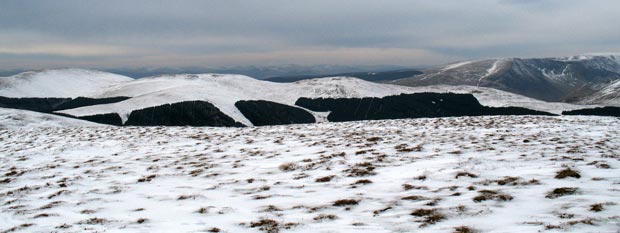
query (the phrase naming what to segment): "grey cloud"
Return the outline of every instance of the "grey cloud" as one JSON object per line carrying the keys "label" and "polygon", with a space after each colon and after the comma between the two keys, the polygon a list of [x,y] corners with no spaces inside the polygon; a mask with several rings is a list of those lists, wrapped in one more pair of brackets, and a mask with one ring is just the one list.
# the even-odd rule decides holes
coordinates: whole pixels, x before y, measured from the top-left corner
{"label": "grey cloud", "polygon": [[[73,0],[39,1],[30,0],[5,0],[0,3],[0,59],[13,59],[17,56],[24,62],[30,56],[39,66],[46,66],[44,56],[59,58],[47,64],[58,64],[63,57],[83,56],[85,60],[80,65],[92,60],[91,66],[112,66],[127,57],[132,57],[132,64],[166,66],[167,62],[176,64],[184,61],[202,64],[201,58],[210,57],[209,63],[219,65],[235,65],[261,62],[261,57],[269,58],[269,62],[278,63],[278,54],[288,54],[280,59],[279,63],[288,63],[293,54],[304,55],[302,61],[316,64],[324,61],[325,51],[345,49],[351,54],[361,55],[360,51],[376,51],[389,48],[390,53],[367,54],[367,59],[341,57],[331,62],[346,64],[394,61],[412,65],[425,65],[463,59],[504,56],[570,55],[575,52],[594,52],[614,50],[620,47],[620,32],[615,24],[619,19],[620,2],[613,0],[579,1],[575,0],[455,0],[437,1],[415,0],[346,0],[338,1],[324,0],[302,1],[278,0],[221,0],[205,1],[193,0],[167,1],[161,0],[107,1]],[[424,57],[413,58],[393,51],[399,49],[403,51],[426,51],[417,56],[428,56],[428,62],[424,62]],[[66,67],[76,63],[71,59],[66,59]],[[306,56],[310,51],[316,51],[315,58]],[[224,54],[228,59],[210,59]],[[61,49],[75,46],[64,54]],[[379,58],[371,56],[403,56]],[[4,63],[20,65],[18,61]],[[177,60],[162,59],[167,56]],[[106,53],[105,47],[113,51]]]}

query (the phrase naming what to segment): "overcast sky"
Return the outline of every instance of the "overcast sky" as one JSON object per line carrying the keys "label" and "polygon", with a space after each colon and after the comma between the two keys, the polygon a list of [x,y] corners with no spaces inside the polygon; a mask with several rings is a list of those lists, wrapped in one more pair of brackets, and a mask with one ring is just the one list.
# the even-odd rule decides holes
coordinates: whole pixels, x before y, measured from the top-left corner
{"label": "overcast sky", "polygon": [[301,64],[379,65],[383,64],[416,66],[440,64],[460,60],[497,57],[533,57],[564,56],[595,52],[618,52],[620,48],[620,0],[352,0],[169,0],[58,0],[50,1],[28,0],[1,0],[0,5],[0,69],[24,68],[87,67],[93,68],[132,67],[169,67],[192,66],[215,67],[219,66]]}

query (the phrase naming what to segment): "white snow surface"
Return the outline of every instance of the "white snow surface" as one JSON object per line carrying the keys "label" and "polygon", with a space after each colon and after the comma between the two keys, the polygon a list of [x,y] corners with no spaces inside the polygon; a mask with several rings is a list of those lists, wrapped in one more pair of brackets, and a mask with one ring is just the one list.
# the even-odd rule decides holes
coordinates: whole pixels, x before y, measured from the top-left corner
{"label": "white snow surface", "polygon": [[[241,75],[211,74],[185,74],[160,76],[140,79],[111,86],[92,97],[103,97],[128,96],[133,98],[120,102],[110,104],[98,105],[66,110],[59,112],[77,116],[83,116],[110,113],[119,113],[124,123],[128,118],[129,114],[134,110],[177,102],[198,100],[207,101],[215,105],[225,114],[246,125],[252,125],[233,104],[241,100],[267,100],[292,106],[299,97],[318,98],[342,98],[383,97],[391,95],[398,95],[403,93],[438,92],[473,93],[483,105],[498,107],[505,106],[511,106],[532,107],[532,109],[559,113],[563,110],[583,108],[577,105],[549,103],[492,89],[461,86],[408,87],[388,84],[380,84],[349,77],[336,77],[305,80],[293,83],[279,83],[264,81]],[[316,118],[320,118],[321,113],[313,113]]]}
{"label": "white snow surface", "polygon": [[[249,232],[455,232],[455,228],[464,226],[479,232],[617,232],[620,225],[620,154],[620,120],[609,117],[588,117],[495,116],[450,118],[395,120],[237,128],[167,127],[97,127],[29,128],[0,131],[0,231],[7,232]],[[556,178],[557,173],[568,168],[576,171],[580,177]],[[553,195],[557,188],[575,188],[575,192]],[[592,210],[599,204],[601,212]]]}
{"label": "white snow surface", "polygon": [[55,115],[15,109],[0,108],[0,130],[13,129],[28,128],[51,127],[67,127],[90,126],[102,126],[102,125],[87,121],[57,116]]}
{"label": "white snow surface", "polygon": [[95,95],[104,88],[114,84],[130,81],[134,79],[128,77],[105,72],[91,70],[77,69],[59,69],[57,70],[50,70],[26,72],[8,77],[0,77],[0,96],[9,97],[74,97]]}

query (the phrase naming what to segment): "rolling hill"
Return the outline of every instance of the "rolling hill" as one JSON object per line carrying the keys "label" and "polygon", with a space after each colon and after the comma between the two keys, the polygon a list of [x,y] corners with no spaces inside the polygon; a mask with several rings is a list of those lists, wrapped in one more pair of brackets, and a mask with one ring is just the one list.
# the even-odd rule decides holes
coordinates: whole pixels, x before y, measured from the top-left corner
{"label": "rolling hill", "polygon": [[[300,99],[304,98],[321,102],[358,103],[358,110],[363,107],[370,115],[357,111],[338,121],[422,117],[522,114],[527,112],[533,114],[560,114],[564,111],[588,108],[588,106],[546,102],[485,87],[437,85],[433,86],[413,87],[376,83],[349,77],[335,77],[311,79],[288,83],[279,83],[260,80],[241,75],[215,74],[191,74],[163,75],[139,79],[134,79],[96,71],[78,70],[55,70],[31,74],[27,73],[7,78],[13,85],[3,85],[0,93],[10,93],[9,97],[0,98],[0,106],[33,110],[114,125],[225,126],[243,126],[322,122],[334,120],[335,110],[314,110],[301,104]],[[81,84],[80,91],[75,91],[77,85],[44,85],[51,83],[73,83]],[[524,108],[529,110],[493,109],[509,107]],[[92,75],[79,81],[80,75]],[[67,96],[67,98],[48,98],[54,96]],[[456,105],[471,106],[471,108],[463,108]],[[99,81],[86,82],[95,79]]]}

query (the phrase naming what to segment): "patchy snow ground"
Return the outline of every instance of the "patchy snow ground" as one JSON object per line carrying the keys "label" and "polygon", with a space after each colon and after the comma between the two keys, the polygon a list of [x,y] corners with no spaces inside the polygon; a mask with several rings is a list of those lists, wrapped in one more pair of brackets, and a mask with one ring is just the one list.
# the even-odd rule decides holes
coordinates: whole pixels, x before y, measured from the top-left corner
{"label": "patchy snow ground", "polygon": [[218,232],[452,232],[472,229],[482,232],[618,232],[620,225],[620,122],[617,118],[579,117],[499,116],[375,121],[241,128],[125,127],[30,128],[0,131],[0,232]]}

